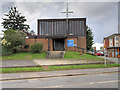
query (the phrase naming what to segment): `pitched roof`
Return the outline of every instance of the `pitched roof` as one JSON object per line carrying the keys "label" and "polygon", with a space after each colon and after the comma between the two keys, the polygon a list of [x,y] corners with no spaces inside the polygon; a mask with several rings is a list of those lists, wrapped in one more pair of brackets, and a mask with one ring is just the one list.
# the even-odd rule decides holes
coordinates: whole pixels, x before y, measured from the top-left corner
{"label": "pitched roof", "polygon": [[[106,37],[103,38],[106,39],[107,39],[112,37],[118,35],[118,34],[118,33],[117,33],[110,35]],[[119,36],[120,34],[119,32],[119,34]]]}

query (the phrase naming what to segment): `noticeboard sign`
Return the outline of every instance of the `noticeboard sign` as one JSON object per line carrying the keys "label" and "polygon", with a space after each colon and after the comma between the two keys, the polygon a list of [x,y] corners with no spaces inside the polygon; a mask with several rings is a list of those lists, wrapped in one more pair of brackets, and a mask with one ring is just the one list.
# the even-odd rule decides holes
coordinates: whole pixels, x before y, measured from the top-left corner
{"label": "noticeboard sign", "polygon": [[74,47],[74,40],[67,40],[67,46],[70,47]]}

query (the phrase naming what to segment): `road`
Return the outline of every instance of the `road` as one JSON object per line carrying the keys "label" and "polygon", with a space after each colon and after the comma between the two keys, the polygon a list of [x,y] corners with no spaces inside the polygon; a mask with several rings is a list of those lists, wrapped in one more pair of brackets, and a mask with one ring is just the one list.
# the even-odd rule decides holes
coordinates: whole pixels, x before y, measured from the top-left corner
{"label": "road", "polygon": [[118,88],[118,73],[116,72],[117,73],[113,72],[115,73],[98,74],[83,75],[75,76],[58,77],[50,78],[44,78],[32,79],[20,80],[4,81],[2,83],[2,87],[5,88]]}

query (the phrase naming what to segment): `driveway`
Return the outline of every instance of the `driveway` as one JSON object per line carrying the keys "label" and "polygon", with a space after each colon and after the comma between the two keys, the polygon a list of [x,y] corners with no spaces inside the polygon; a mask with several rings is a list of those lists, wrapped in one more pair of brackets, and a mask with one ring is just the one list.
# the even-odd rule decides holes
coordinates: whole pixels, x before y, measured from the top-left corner
{"label": "driveway", "polygon": [[[106,57],[106,59],[107,59],[114,62],[118,64],[120,64],[120,58],[118,58]],[[103,56],[99,56],[97,57],[104,58],[104,56]]]}

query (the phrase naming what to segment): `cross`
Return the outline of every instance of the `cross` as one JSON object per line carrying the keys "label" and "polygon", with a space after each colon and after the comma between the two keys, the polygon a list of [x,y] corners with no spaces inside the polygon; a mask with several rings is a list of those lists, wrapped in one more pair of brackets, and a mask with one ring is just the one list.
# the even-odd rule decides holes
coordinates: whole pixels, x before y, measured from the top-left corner
{"label": "cross", "polygon": [[68,11],[68,4],[67,2],[66,12],[62,12],[62,13],[66,13],[66,19],[67,25],[66,23],[67,27],[67,32],[68,30],[68,14],[70,13],[74,13],[72,11]]}

